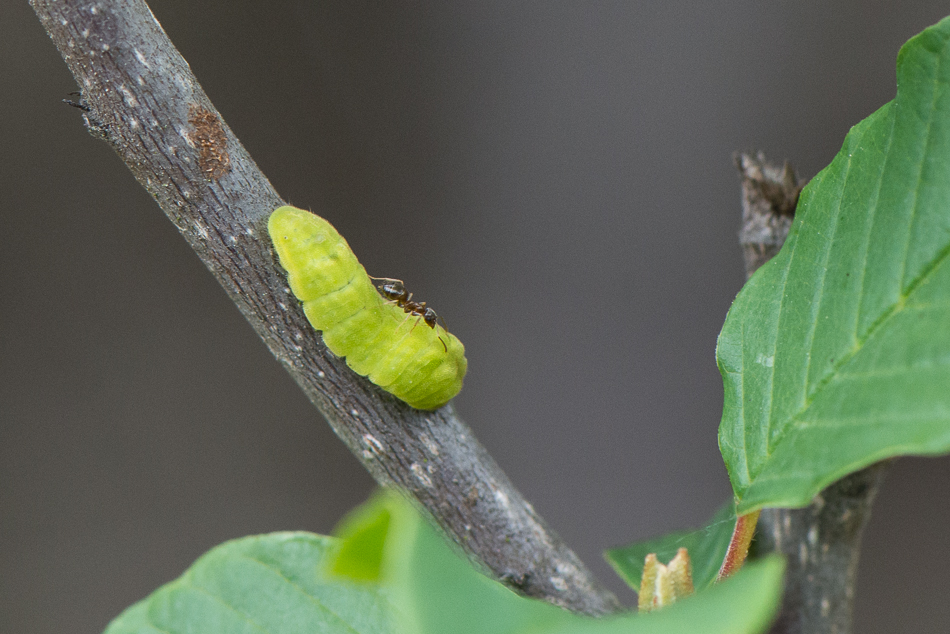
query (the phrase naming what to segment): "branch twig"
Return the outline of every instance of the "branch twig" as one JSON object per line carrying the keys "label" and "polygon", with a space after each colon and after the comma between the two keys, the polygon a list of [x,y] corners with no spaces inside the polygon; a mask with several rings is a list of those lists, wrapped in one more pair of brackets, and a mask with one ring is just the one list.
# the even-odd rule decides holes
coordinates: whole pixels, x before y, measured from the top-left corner
{"label": "branch twig", "polygon": [[342,360],[329,353],[304,318],[273,255],[265,228],[267,215],[283,202],[214,108],[187,65],[142,0],[32,0],[32,6],[82,89],[81,108],[89,130],[109,143],[184,236],[274,354],[280,360],[344,442],[379,483],[394,487],[416,501],[475,562],[523,593],[586,614],[604,614],[619,608],[615,597],[597,583],[576,555],[547,527],[448,405],[435,412],[416,411],[350,371]]}
{"label": "branch twig", "polygon": [[[849,634],[852,628],[853,593],[862,533],[889,462],[883,462],[854,473],[833,484],[820,493],[809,506],[801,509],[763,509],[759,519],[755,548],[757,553],[778,552],[784,554],[788,563],[782,608],[769,634]],[[742,179],[743,203],[743,223],[739,238],[744,251],[747,278],[777,253],[788,235],[799,193],[804,185],[787,163],[781,168],[768,163],[760,152],[756,157],[742,154],[735,157]]]}

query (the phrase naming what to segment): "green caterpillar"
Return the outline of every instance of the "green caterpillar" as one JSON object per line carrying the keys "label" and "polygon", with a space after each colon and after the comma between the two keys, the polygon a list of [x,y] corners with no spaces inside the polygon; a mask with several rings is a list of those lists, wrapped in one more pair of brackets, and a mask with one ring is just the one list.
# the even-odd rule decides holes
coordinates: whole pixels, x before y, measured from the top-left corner
{"label": "green caterpillar", "polygon": [[412,318],[397,304],[382,297],[345,240],[328,221],[309,212],[288,205],[275,210],[269,218],[268,230],[281,264],[287,270],[290,289],[303,304],[304,313],[313,327],[322,332],[324,342],[333,353],[345,358],[349,367],[415,408],[429,410],[442,406],[460,391],[467,366],[463,344],[437,324],[418,324],[422,317]]}

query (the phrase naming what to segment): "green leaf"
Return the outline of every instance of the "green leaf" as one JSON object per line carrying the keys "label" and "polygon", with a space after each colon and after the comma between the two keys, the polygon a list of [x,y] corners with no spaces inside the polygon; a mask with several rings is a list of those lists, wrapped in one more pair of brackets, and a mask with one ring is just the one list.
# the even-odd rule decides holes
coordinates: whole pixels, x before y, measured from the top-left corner
{"label": "green leaf", "polygon": [[359,506],[342,520],[335,531],[340,543],[327,568],[332,574],[356,580],[377,582],[381,580],[386,541],[390,531],[391,514],[386,496],[377,495],[369,501]]}
{"label": "green leaf", "polygon": [[250,537],[224,543],[202,556],[178,579],[160,588],[146,599],[132,606],[111,623],[104,634],[266,634],[387,634],[393,631],[391,605],[385,593],[376,585],[356,584],[336,578],[327,578],[323,568],[336,545],[336,539],[310,534],[295,532]]}
{"label": "green leaf", "polygon": [[538,628],[539,632],[558,623],[580,618],[553,605],[519,596],[503,585],[481,574],[455,552],[431,526],[408,504],[393,496],[390,508],[392,513],[391,537],[387,544],[387,583],[403,618],[401,632],[408,634],[505,634],[525,631],[529,628]]}
{"label": "green leaf", "polygon": [[721,507],[704,528],[691,531],[682,531],[626,546],[605,551],[604,557],[622,579],[638,593],[646,555],[655,552],[659,561],[665,564],[675,556],[679,548],[687,548],[692,565],[694,588],[699,591],[713,583],[722,564],[736,523],[735,504],[730,502]]}
{"label": "green leaf", "polygon": [[401,631],[405,634],[600,634],[682,634],[693,632],[708,634],[757,634],[766,630],[780,602],[784,564],[778,557],[750,564],[733,578],[659,611],[644,615],[632,613],[598,619],[577,615],[545,603],[521,597],[479,573],[452,550],[440,536],[405,503],[393,498],[390,508],[392,520],[386,550],[388,581],[403,619]]}
{"label": "green leaf", "polygon": [[461,556],[404,500],[394,493],[384,490],[349,514],[337,529],[341,540],[328,563],[332,570],[349,577],[361,577],[363,569],[375,570],[380,583],[387,587],[399,617],[399,632],[418,634],[429,632],[450,632],[457,634],[521,632],[526,628],[559,622],[560,618],[573,618],[571,614],[550,604],[524,598],[478,572]]}
{"label": "green leaf", "polygon": [[852,129],[836,159],[803,190],[790,236],[780,254],[753,276],[732,306],[718,342],[717,356],[725,387],[725,408],[718,438],[742,514],[763,507],[803,507],[826,485],[875,461],[901,454],[933,455],[950,452],[950,119],[950,18],[909,40],[897,58],[897,98]]}
{"label": "green leaf", "polygon": [[[474,570],[409,504],[392,494],[380,494],[341,523],[342,540],[304,533],[281,533],[240,539],[217,546],[199,559],[184,575],[126,610],[108,628],[105,634],[391,634],[509,634],[582,633],[679,634],[701,630],[706,634],[758,634],[765,630],[780,601],[783,564],[779,558],[751,565],[724,583],[649,615],[626,614],[600,619],[580,616],[540,601],[524,598]],[[342,560],[348,575],[354,569],[362,579],[367,570],[374,572],[380,583],[359,583],[324,572],[330,566],[339,566]],[[368,561],[364,565],[356,562],[363,555]]]}
{"label": "green leaf", "polygon": [[[780,556],[773,555],[758,561],[748,564],[734,576],[704,591],[657,611],[642,615],[633,614],[583,622],[578,616],[577,623],[544,630],[544,634],[716,634],[755,634],[767,632],[780,603],[785,565]],[[541,630],[531,630],[532,634],[541,634]]]}

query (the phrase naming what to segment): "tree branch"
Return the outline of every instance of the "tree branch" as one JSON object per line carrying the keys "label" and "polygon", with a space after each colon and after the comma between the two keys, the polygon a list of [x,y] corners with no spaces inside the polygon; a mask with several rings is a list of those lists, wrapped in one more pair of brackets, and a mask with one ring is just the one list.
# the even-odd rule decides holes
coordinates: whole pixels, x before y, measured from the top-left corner
{"label": "tree branch", "polygon": [[[756,553],[777,552],[784,554],[788,563],[782,608],[769,634],[846,634],[851,633],[854,589],[862,533],[889,462],[882,462],[847,476],[822,491],[807,508],[795,509],[764,509],[760,516],[755,547]],[[742,178],[743,218],[740,240],[744,252],[747,277],[777,254],[788,235],[800,191],[804,185],[787,163],[781,168],[770,164],[761,153],[754,157],[742,154],[735,158]]]}
{"label": "tree branch", "polygon": [[80,104],[89,130],[109,143],[177,227],[267,345],[346,444],[379,483],[396,488],[418,503],[479,566],[523,593],[586,614],[605,614],[620,607],[613,595],[599,585],[576,555],[549,529],[478,442],[450,405],[432,413],[413,409],[349,370],[344,361],[330,354],[305,319],[274,256],[266,231],[267,216],[284,203],[214,108],[187,65],[142,0],[32,0],[32,6],[82,89]]}

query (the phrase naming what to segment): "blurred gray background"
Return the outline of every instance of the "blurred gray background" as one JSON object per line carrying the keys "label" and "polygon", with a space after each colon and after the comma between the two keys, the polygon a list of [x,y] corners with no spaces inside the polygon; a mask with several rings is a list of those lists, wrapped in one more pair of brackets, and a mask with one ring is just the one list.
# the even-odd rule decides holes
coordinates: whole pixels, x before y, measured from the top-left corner
{"label": "blurred gray background", "polygon": [[[152,8],[230,125],[287,201],[322,212],[342,231],[371,274],[402,278],[418,296],[435,306],[466,345],[471,368],[456,408],[535,507],[627,603],[633,599],[600,558],[601,549],[699,524],[731,493],[715,440],[723,393],[714,358],[715,337],[744,276],[736,236],[741,208],[732,151],[758,148],[812,176],[832,159],[849,128],[895,95],[894,60],[902,42],[950,12],[950,4],[936,1],[678,2],[424,2],[153,0]],[[269,353],[164,216],[109,148],[84,132],[79,112],[60,103],[76,86],[25,0],[0,2],[3,109],[0,139],[0,633],[97,633],[125,607],[178,575],[201,553],[226,539],[283,528],[329,532],[342,514],[365,498],[374,485]],[[901,459],[888,478],[867,533],[857,592],[856,632],[945,631],[950,620],[949,459]]]}

